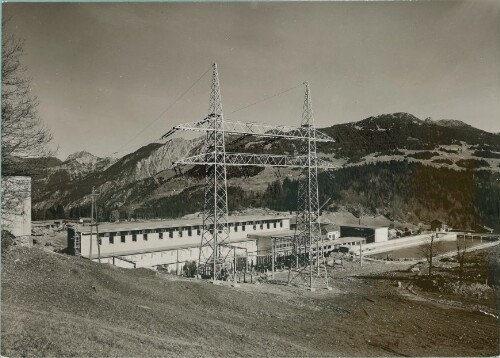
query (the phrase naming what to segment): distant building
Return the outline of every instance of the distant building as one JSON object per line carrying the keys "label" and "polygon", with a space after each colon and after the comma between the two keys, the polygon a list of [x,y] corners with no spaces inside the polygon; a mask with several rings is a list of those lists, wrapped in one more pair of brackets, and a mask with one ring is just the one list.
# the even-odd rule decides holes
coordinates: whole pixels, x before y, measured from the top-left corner
{"label": "distant building", "polygon": [[450,230],[447,224],[440,220],[436,219],[432,221],[431,222],[431,231],[445,232]]}
{"label": "distant building", "polygon": [[379,242],[388,241],[389,228],[387,227],[370,226],[360,225],[355,226],[341,225],[340,228],[340,238],[351,237],[365,238],[367,243]]}
{"label": "distant building", "polygon": [[327,232],[327,238],[330,240],[335,240],[339,238],[340,238],[340,231],[338,230],[334,230],[336,231],[331,231]]}
{"label": "distant building", "polygon": [[63,224],[63,220],[44,220],[42,221],[32,221],[32,228],[33,230],[42,228],[45,229],[52,230],[56,230],[61,228]]}
{"label": "distant building", "polygon": [[2,229],[10,232],[15,236],[19,238],[31,238],[31,177],[25,176],[2,176]]}
{"label": "distant building", "polygon": [[483,225],[478,224],[474,224],[472,227],[473,231],[477,233],[487,233],[492,234],[494,231],[494,229],[488,227]]}
{"label": "distant building", "polygon": [[[202,230],[202,219],[178,219],[176,220],[163,220],[140,222],[103,223],[98,226],[99,233],[101,262],[109,263],[128,268],[145,267],[154,268],[161,267],[179,272],[187,261],[198,261]],[[263,233],[276,234],[290,230],[290,221],[289,217],[267,216],[263,217],[251,216],[234,216],[229,218],[229,224],[230,244],[248,254],[252,263],[257,263],[256,258],[259,247],[258,238],[248,238],[249,234]],[[72,225],[68,227],[68,250],[75,251],[75,236],[80,255],[97,262],[98,256],[97,235],[95,226]],[[239,251],[239,255],[244,253]]]}

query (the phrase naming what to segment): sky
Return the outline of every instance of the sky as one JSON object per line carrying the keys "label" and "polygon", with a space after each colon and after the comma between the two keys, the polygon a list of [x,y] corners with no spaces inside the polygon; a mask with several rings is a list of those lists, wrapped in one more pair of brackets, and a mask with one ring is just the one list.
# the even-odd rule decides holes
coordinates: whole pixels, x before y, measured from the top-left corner
{"label": "sky", "polygon": [[[8,19],[5,35],[12,34],[25,40],[24,64],[32,81],[32,92],[39,98],[39,115],[54,134],[54,143],[59,146],[58,157],[62,159],[77,151],[85,150],[102,157],[111,155],[119,157],[159,138],[175,125],[204,119],[208,110],[212,62],[218,64],[223,107],[226,119],[293,125],[300,125],[305,87],[301,83],[309,80],[316,127],[325,127],[340,123],[350,122],[385,113],[408,112],[422,119],[457,119],[489,132],[500,132],[500,1],[464,1],[361,2],[225,3],[2,3],[2,17]],[[236,112],[231,112],[269,97],[266,101]]]}

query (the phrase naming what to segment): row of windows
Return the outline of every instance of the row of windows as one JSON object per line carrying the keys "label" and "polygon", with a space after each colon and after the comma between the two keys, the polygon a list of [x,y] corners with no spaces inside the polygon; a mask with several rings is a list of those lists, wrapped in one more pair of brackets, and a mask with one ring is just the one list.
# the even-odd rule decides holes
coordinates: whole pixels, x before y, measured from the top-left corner
{"label": "row of windows", "polygon": [[[115,243],[115,237],[114,233],[101,233],[99,236],[101,241],[103,237],[108,237],[110,245]],[[126,243],[126,234],[119,235],[121,243]],[[147,232],[142,234],[143,241],[148,241],[148,236]],[[137,234],[132,234],[132,242],[137,242]],[[174,238],[173,231],[168,231],[168,238]],[[164,232],[159,232],[158,235],[159,239],[164,239]],[[178,231],[178,237],[183,237],[183,231]],[[188,236],[192,237],[192,231],[188,229]],[[201,235],[201,230],[197,228],[197,235]],[[264,224],[260,224],[260,229],[263,229]],[[270,223],[267,223],[267,228],[270,229]],[[252,230],[256,230],[256,225],[254,225]],[[274,223],[274,228],[276,228],[278,224]],[[241,231],[245,231],[245,227],[243,226]],[[235,232],[238,232],[237,227],[235,227]],[[280,228],[284,225],[280,222]]]}
{"label": "row of windows", "polygon": [[[109,237],[110,241],[110,245],[114,243],[114,237],[119,236],[121,237],[121,242],[124,243],[126,235],[132,235],[132,240],[133,242],[137,241],[137,234],[142,234],[145,242],[148,238],[148,233],[158,233],[160,239],[163,239],[164,233],[168,233],[169,238],[174,238],[174,232],[177,232],[177,237],[183,237],[184,228],[181,228],[181,230],[173,229],[148,229],[140,231],[137,230],[133,231],[111,232],[104,233],[100,233],[99,236],[101,238],[105,237]],[[273,222],[259,223],[259,228],[263,230],[265,224],[267,229],[274,228],[278,228],[278,222],[281,229],[284,226],[282,221],[277,222],[275,221]],[[187,235],[191,237],[193,233],[192,227],[188,227],[187,231]],[[238,222],[234,227],[234,232],[238,232],[239,224]],[[199,237],[201,234],[201,229],[197,227],[196,232]],[[246,231],[246,225],[242,225],[241,228],[242,231]],[[257,224],[253,224],[253,230],[257,230]],[[230,228],[233,224],[229,224]]]}

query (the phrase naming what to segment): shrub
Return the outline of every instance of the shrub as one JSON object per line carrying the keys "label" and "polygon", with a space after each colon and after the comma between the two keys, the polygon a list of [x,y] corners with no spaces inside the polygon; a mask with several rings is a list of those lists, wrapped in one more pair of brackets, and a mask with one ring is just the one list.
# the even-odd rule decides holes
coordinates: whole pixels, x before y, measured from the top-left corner
{"label": "shrub", "polygon": [[479,168],[484,167],[488,167],[490,166],[488,162],[484,160],[480,159],[479,160],[471,159],[461,159],[456,162],[456,166],[457,165],[464,168],[471,169]]}
{"label": "shrub", "polygon": [[2,230],[1,235],[1,253],[2,257],[4,257],[10,246],[14,243],[15,237],[15,236],[10,233],[10,232],[6,230]]}
{"label": "shrub", "polygon": [[446,282],[440,287],[439,291],[445,293],[449,293],[458,294],[470,297],[483,298],[491,288],[485,284],[474,282],[476,283],[465,283],[461,284],[455,280],[450,282]]}
{"label": "shrub", "polygon": [[435,156],[437,156],[440,154],[436,152],[423,151],[423,152],[412,153],[407,155],[407,157],[409,157],[417,159],[430,159]]}
{"label": "shrub", "polygon": [[473,155],[477,157],[488,158],[494,158],[499,159],[500,157],[500,153],[490,152],[492,151],[486,150],[477,150],[473,152]]}
{"label": "shrub", "polygon": [[195,277],[197,273],[197,266],[195,261],[189,261],[191,262],[186,262],[183,269],[184,273],[185,276],[190,277]]}
{"label": "shrub", "polygon": [[455,154],[459,152],[456,150],[448,149],[440,147],[439,150],[447,153],[453,153]]}
{"label": "shrub", "polygon": [[433,163],[438,163],[452,165],[454,162],[452,160],[444,158],[440,158],[432,160]]}

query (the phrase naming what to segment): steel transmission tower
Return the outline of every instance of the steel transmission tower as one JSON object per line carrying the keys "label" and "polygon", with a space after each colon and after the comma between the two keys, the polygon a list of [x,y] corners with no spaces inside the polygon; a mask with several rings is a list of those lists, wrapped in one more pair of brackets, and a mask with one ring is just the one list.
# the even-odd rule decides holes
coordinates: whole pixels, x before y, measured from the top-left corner
{"label": "steel transmission tower", "polygon": [[[319,169],[336,169],[335,165],[316,157],[316,142],[335,142],[332,138],[315,129],[312,114],[309,86],[307,82],[302,125],[297,127],[224,120],[223,115],[217,65],[214,63],[208,116],[201,121],[178,125],[161,137],[165,139],[179,130],[190,130],[206,132],[203,154],[184,158],[173,163],[174,168],[181,165],[204,165],[206,174],[202,237],[199,260],[199,272],[206,276],[211,275],[214,281],[224,276],[223,272],[231,261],[230,254],[235,252],[230,245],[228,219],[226,166],[286,167],[303,169],[307,178],[306,184],[301,184],[299,191],[299,213],[301,218],[300,231],[294,238],[301,238],[306,245],[306,249],[310,250],[312,242],[317,242],[320,237],[317,174]],[[225,149],[225,139],[226,135],[240,135],[237,140],[250,136],[298,140],[305,143],[306,153],[292,156],[268,154],[240,153],[227,153]]]}
{"label": "steel transmission tower", "polygon": [[199,270],[202,274],[207,275],[211,272],[214,280],[220,276],[224,260],[220,252],[221,246],[227,243],[229,239],[227,192],[225,140],[223,115],[217,65],[213,63],[213,72],[209,105],[209,111],[206,119],[210,130],[206,132],[204,161],[211,164],[205,165],[205,184],[202,239],[199,255]]}
{"label": "steel transmission tower", "polygon": [[[320,253],[318,249],[318,243],[322,239],[319,219],[320,215],[318,184],[318,173],[316,135],[309,84],[305,81],[306,89],[303,108],[301,127],[307,131],[307,139],[301,142],[302,147],[299,151],[307,153],[307,166],[303,169],[302,178],[299,182],[296,224],[296,230],[294,238],[293,252],[296,257],[296,262],[301,262],[296,266],[303,266],[299,272],[303,277],[309,267],[308,278],[309,287],[313,290],[313,276],[323,279],[327,288],[329,287],[326,266],[324,262],[320,271],[320,259],[325,260],[323,256],[320,258]],[[316,259],[317,269],[317,273],[313,275],[314,258]],[[315,254],[312,252],[316,248]]]}

